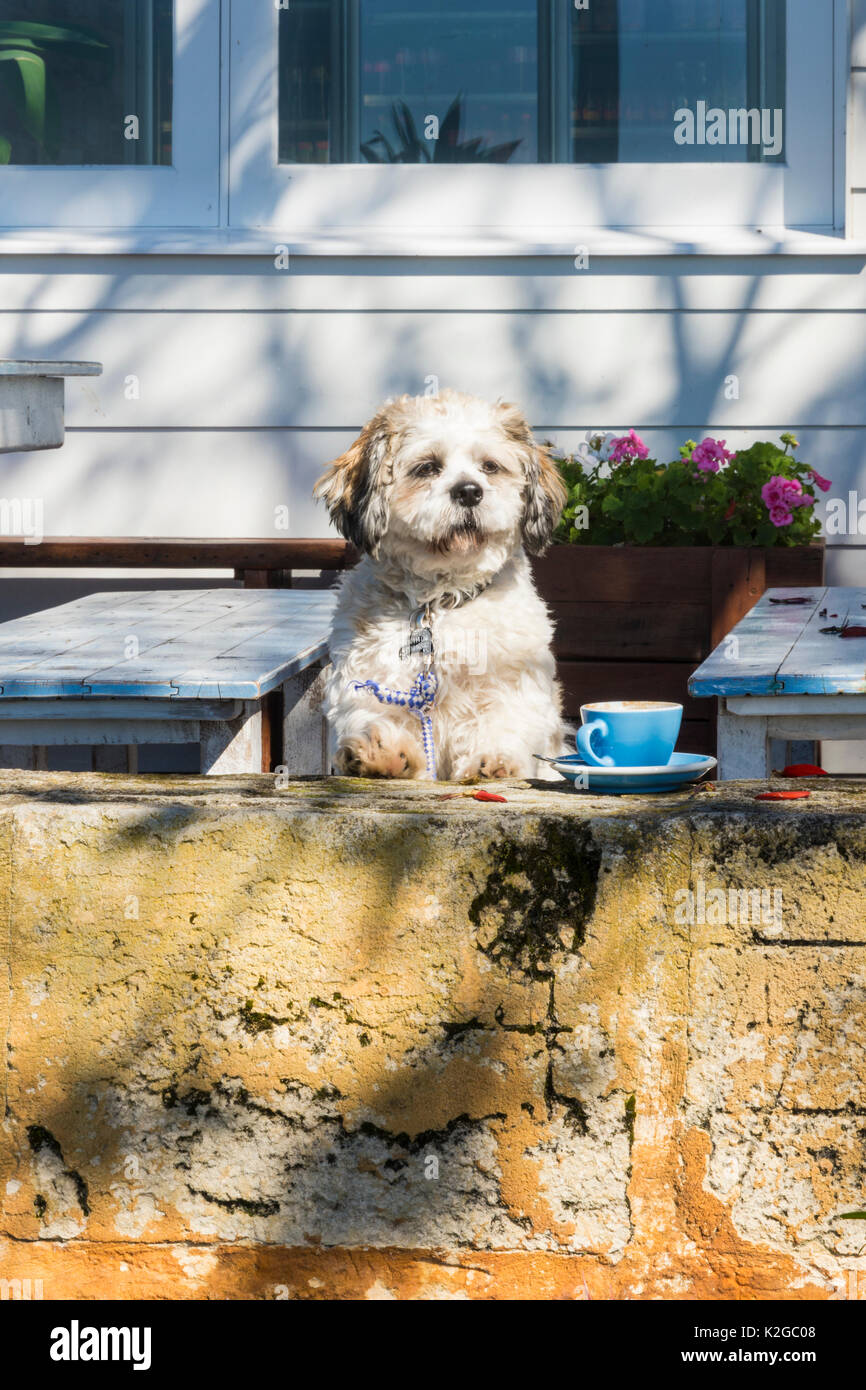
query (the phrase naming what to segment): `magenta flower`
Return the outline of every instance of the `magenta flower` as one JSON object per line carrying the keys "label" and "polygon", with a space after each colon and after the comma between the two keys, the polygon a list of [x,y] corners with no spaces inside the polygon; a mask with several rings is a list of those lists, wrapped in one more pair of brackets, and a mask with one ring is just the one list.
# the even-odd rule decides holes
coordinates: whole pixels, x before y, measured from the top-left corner
{"label": "magenta flower", "polygon": [[797,480],[786,480],[785,487],[785,502],[789,508],[813,506],[816,500],[810,495],[803,493],[802,484]]}
{"label": "magenta flower", "polygon": [[716,440],[707,436],[693,451],[692,460],[700,470],[714,473],[718,472],[721,465],[736,456],[725,449],[726,440]]}
{"label": "magenta flower", "polygon": [[823,477],[813,469],[809,470],[813,483],[821,490],[826,492],[830,489],[832,485],[831,481]]}
{"label": "magenta flower", "polygon": [[761,496],[768,509],[783,506],[785,494],[782,486],[787,480],[779,476],[774,476],[761,488]]}
{"label": "magenta flower", "polygon": [[778,527],[790,525],[793,520],[793,513],[796,508],[813,506],[816,499],[804,493],[799,480],[786,478],[780,475],[774,475],[761,489],[762,498],[768,509],[772,523]]}
{"label": "magenta flower", "polygon": [[632,428],[626,436],[611,438],[608,456],[608,461],[612,464],[618,464],[629,461],[635,458],[646,459],[649,455],[649,449]]}

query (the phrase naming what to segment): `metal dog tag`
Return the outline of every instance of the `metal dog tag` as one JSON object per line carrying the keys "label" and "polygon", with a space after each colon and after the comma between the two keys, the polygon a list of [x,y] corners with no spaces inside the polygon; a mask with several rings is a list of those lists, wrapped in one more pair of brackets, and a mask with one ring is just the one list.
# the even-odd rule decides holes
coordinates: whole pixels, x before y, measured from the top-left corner
{"label": "metal dog tag", "polygon": [[408,645],[401,647],[399,654],[401,660],[407,660],[416,655],[432,655],[433,649],[432,631],[428,626],[411,631]]}

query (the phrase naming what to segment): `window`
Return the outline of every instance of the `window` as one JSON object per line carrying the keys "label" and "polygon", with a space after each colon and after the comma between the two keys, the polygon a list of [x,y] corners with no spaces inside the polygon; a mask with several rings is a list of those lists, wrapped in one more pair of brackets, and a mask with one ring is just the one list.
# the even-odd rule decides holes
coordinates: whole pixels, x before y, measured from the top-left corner
{"label": "window", "polygon": [[392,239],[396,250],[508,238],[511,245],[575,244],[583,228],[796,227],[829,230],[840,224],[846,0],[351,0],[0,0],[0,227],[272,229],[280,242],[309,243],[332,232],[343,244]]}
{"label": "window", "polygon": [[219,3],[212,0],[0,0],[0,226],[81,226],[217,225],[219,212]]}
{"label": "window", "polygon": [[[739,162],[783,158],[785,67],[785,7],[781,0],[592,0],[583,10],[558,0],[295,0],[279,17],[279,162],[284,163],[590,163]],[[677,111],[773,112],[768,141],[759,122],[736,120],[736,140],[716,122],[708,140],[676,144]]]}
{"label": "window", "polygon": [[567,242],[576,230],[603,227],[797,227],[832,230],[836,221],[836,155],[843,131],[834,102],[834,78],[844,42],[846,0],[589,0],[579,7],[573,0],[300,0],[253,7],[231,0],[231,225],[282,229],[285,236],[308,240],[332,231],[346,240],[386,234],[402,245],[508,236],[526,243]]}
{"label": "window", "polygon": [[0,164],[51,165],[171,165],[172,0],[127,0],[124,4],[75,0],[0,0]]}
{"label": "window", "polygon": [[536,0],[438,0],[371,0],[357,5],[339,0],[305,0],[280,14],[279,113],[281,162],[325,162],[420,163],[437,161],[530,163],[539,161],[538,9]]}

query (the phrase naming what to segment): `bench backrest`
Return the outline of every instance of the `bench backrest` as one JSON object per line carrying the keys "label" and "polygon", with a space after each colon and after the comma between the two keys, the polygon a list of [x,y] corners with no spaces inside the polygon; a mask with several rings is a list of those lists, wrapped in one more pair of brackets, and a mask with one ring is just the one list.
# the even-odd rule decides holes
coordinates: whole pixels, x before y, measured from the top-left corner
{"label": "bench backrest", "polygon": [[358,558],[356,550],[346,541],[328,538],[256,539],[164,538],[107,538],[61,537],[46,538],[37,544],[28,543],[18,537],[0,537],[0,567],[31,568],[205,569],[222,568],[233,569],[236,577],[247,587],[292,587],[294,572],[300,570],[319,570],[323,572],[319,582],[330,583],[334,574],[355,564]]}

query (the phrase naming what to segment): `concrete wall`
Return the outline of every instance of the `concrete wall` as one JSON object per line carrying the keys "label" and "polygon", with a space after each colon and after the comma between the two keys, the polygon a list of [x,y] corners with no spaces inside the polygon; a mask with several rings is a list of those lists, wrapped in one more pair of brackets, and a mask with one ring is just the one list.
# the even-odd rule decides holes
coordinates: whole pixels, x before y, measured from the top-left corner
{"label": "concrete wall", "polygon": [[[0,784],[3,949],[4,1117],[0,1147],[0,1278],[42,1280],[44,1297],[399,1298],[838,1298],[866,1296],[860,1225],[838,1219],[866,1196],[866,947],[861,911],[866,878],[866,820],[861,786],[815,787],[808,802],[759,806],[748,783],[685,798],[607,799],[506,785],[507,805],[490,806],[424,786],[300,782],[281,793],[265,778],[150,782],[106,777],[2,774]],[[760,916],[754,902],[711,894],[767,892]]]}

